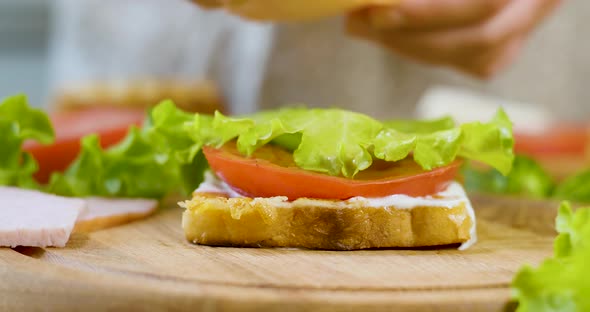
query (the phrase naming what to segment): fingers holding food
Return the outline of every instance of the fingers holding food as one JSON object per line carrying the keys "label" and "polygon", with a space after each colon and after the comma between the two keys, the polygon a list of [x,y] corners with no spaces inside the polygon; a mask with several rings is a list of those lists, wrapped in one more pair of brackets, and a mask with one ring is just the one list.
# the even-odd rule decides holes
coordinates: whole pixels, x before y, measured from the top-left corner
{"label": "fingers holding food", "polygon": [[[372,8],[351,14],[348,20],[348,32],[353,35],[377,43],[399,54],[423,63],[452,67],[481,78],[488,78],[496,74],[512,62],[516,57],[528,35],[558,4],[560,0],[522,0],[514,1],[489,0],[467,1],[442,1],[432,5],[432,10],[425,9],[424,1],[405,1],[395,9]],[[446,4],[446,9],[439,7]]]}

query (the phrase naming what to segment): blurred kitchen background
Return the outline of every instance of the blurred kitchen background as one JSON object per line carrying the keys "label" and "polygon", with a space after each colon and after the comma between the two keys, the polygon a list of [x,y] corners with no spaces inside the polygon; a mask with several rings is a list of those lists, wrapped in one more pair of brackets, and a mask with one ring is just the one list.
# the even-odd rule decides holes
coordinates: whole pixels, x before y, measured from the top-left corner
{"label": "blurred kitchen background", "polygon": [[[169,97],[182,102],[204,97],[206,101],[221,94],[228,103],[239,97],[241,105],[231,111],[236,113],[254,111],[259,81],[264,67],[265,51],[270,43],[270,25],[249,23],[221,12],[205,12],[187,1],[136,0],[52,0],[0,0],[0,97],[21,93],[27,94],[32,105],[45,108],[56,100],[56,95],[64,96],[66,104],[77,104],[85,98],[102,101],[154,101]],[[214,79],[218,84],[202,83],[206,79]],[[213,90],[222,85],[224,90]]]}
{"label": "blurred kitchen background", "polygon": [[49,90],[49,41],[51,20],[50,1],[42,0],[0,0],[0,97],[18,93],[27,93],[32,104],[39,106],[45,103]]}
{"label": "blurred kitchen background", "polygon": [[[347,36],[342,29],[342,19],[278,26],[248,22],[220,11],[205,11],[185,0],[0,0],[0,98],[24,92],[34,106],[46,107],[57,102],[67,106],[128,103],[153,104],[164,98],[172,98],[180,107],[208,111],[218,107],[220,100],[228,106],[226,111],[233,113],[251,112],[262,107],[304,102],[309,105],[337,106],[357,110],[382,118],[409,115],[418,103],[417,117],[432,117],[451,112],[470,118],[485,119],[480,104],[493,110],[500,105],[526,109],[510,114],[523,117],[527,126],[545,125],[554,115],[574,120],[586,120],[590,107],[585,103],[589,89],[585,86],[590,66],[582,62],[590,49],[590,41],[580,35],[588,26],[578,13],[580,4],[590,8],[590,2],[577,1],[578,6],[565,4],[535,35],[517,62],[497,79],[482,82],[443,68],[432,68],[400,58],[374,44]],[[453,86],[454,91],[435,89],[437,85]]]}

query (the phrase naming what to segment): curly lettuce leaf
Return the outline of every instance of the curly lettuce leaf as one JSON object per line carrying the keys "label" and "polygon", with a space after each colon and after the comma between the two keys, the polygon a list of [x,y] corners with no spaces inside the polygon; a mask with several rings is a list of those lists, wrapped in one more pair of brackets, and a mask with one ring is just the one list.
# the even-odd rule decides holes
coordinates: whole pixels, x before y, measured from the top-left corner
{"label": "curly lettuce leaf", "polygon": [[149,119],[150,125],[145,130],[152,140],[154,145],[158,146],[161,151],[166,151],[176,158],[177,161],[184,164],[191,163],[200,151],[203,143],[197,142],[191,138],[189,129],[191,129],[195,124],[204,119],[202,129],[208,129],[211,118],[192,114],[179,110],[171,100],[165,100],[151,110]]}
{"label": "curly lettuce leaf", "polygon": [[590,259],[590,245],[588,241],[590,234],[590,208],[580,208],[574,214],[569,203],[565,202],[561,204],[556,222],[556,227],[559,234],[554,243],[555,257],[546,260],[536,269],[525,265],[516,275],[512,284],[513,297],[520,302],[517,311],[590,311],[590,272],[587,268],[587,259]]}
{"label": "curly lettuce leaf", "polygon": [[297,165],[307,170],[327,173],[331,175],[341,174],[346,177],[354,177],[358,172],[369,168],[372,163],[372,155],[368,150],[373,144],[374,139],[383,127],[381,123],[365,115],[341,110],[332,109],[328,110],[315,110],[313,121],[309,122],[302,132],[301,144],[294,152],[294,158]]}
{"label": "curly lettuce leaf", "polygon": [[555,190],[554,197],[561,199],[565,199],[578,202],[590,202],[590,170],[585,170],[565,179],[565,180],[561,182]]}
{"label": "curly lettuce leaf", "polygon": [[[512,131],[512,124],[508,117],[503,110],[499,110],[495,117],[489,123],[474,122],[464,124],[458,127],[452,127],[451,120],[447,118],[431,121],[407,122],[406,126],[399,126],[395,129],[386,125],[374,142],[375,156],[381,159],[392,161],[402,159],[413,151],[413,158],[424,170],[429,170],[449,164],[458,156],[468,159],[480,161],[497,169],[504,175],[510,172],[514,158],[513,148],[514,142]],[[400,132],[400,129],[407,129],[408,133]],[[438,130],[434,132],[426,132],[434,129]]]}
{"label": "curly lettuce leaf", "polygon": [[95,134],[82,138],[81,151],[78,157],[70,167],[62,174],[57,173],[52,176],[49,186],[50,192],[65,196],[91,196],[161,198],[180,189],[186,194],[195,189],[202,180],[203,174],[207,166],[203,156],[198,151],[190,162],[182,163],[178,161],[168,149],[161,149],[147,129],[141,130],[133,126],[124,140],[118,144],[106,150],[101,148],[99,139]]}
{"label": "curly lettuce leaf", "polygon": [[455,127],[455,122],[452,117],[448,116],[437,119],[427,120],[392,120],[384,122],[385,126],[389,128],[394,129],[400,132],[408,133],[423,134],[427,134],[439,131],[449,130]]}
{"label": "curly lettuce leaf", "polygon": [[[297,165],[303,169],[335,175],[350,177],[372,165],[372,155],[369,150],[372,145],[372,141],[383,127],[381,123],[365,115],[348,111],[336,109],[313,109],[289,108],[270,112],[264,112],[258,115],[252,115],[248,118],[229,118],[217,113],[213,121],[213,131],[218,134],[219,140],[201,139],[207,145],[219,146],[232,139],[237,139],[237,146],[239,151],[246,156],[250,155],[262,145],[271,143],[280,144],[293,151],[294,159]],[[194,129],[193,134],[203,130]]]}
{"label": "curly lettuce leaf", "polygon": [[94,134],[84,137],[81,141],[80,152],[75,160],[64,173],[53,173],[48,186],[48,191],[55,194],[66,196],[90,196],[88,195],[102,196],[107,194],[106,189],[99,183],[103,178],[103,172],[105,165],[104,160],[101,156],[102,150],[98,136]]}
{"label": "curly lettuce leaf", "polygon": [[556,182],[551,176],[538,162],[531,158],[523,155],[517,155],[514,160],[511,172],[505,176],[496,170],[481,170],[469,165],[464,167],[462,171],[465,178],[465,186],[468,191],[499,194],[520,195],[536,198],[552,198],[577,202],[584,203],[590,202],[590,170],[585,170],[571,176],[560,182]]}
{"label": "curly lettuce leaf", "polygon": [[590,237],[590,209],[579,209],[574,213],[569,202],[566,201],[561,204],[556,221],[556,229],[559,234],[555,242],[554,246],[556,257],[561,258],[570,256],[579,250],[590,249],[590,242],[586,239]]}
{"label": "curly lettuce leaf", "polygon": [[532,311],[530,312],[585,311],[590,311],[590,276],[587,269],[587,260],[590,255],[590,250],[586,249],[573,256],[565,259],[549,259],[543,262],[539,268],[535,269],[529,266],[523,267],[517,274],[512,284],[513,292],[513,296],[519,303],[517,311],[521,312]]}
{"label": "curly lettuce leaf", "polygon": [[53,142],[55,135],[48,117],[43,111],[30,107],[25,96],[19,95],[4,99],[0,104],[0,145],[2,148],[0,154],[0,185],[18,186],[22,187],[33,188],[37,186],[32,176],[38,169],[37,163],[31,155],[22,151],[22,144],[27,140],[35,140],[43,144],[48,144]]}
{"label": "curly lettuce leaf", "polygon": [[422,135],[418,137],[414,151],[414,160],[424,169],[429,170],[449,164],[455,159],[461,147],[463,131],[459,128],[455,128],[453,129],[440,131],[430,134]]}
{"label": "curly lettuce leaf", "polygon": [[417,136],[416,134],[410,134],[401,132],[392,128],[385,128],[377,135],[374,141],[374,154],[378,159],[382,159],[386,161],[392,161],[392,162],[401,160],[405,158],[413,151],[416,146]]}
{"label": "curly lettuce leaf", "polygon": [[469,191],[498,194],[523,195],[535,198],[546,198],[552,195],[555,184],[550,175],[534,160],[525,156],[517,155],[514,160],[512,169],[509,174],[505,176],[495,169],[483,170],[477,169],[469,164],[463,167],[462,173],[465,179],[465,187]]}
{"label": "curly lettuce leaf", "polygon": [[32,139],[44,144],[49,144],[53,142],[55,138],[54,132],[48,117],[46,113],[41,110],[33,108],[29,105],[26,96],[21,95],[5,98],[0,105],[0,120],[14,122],[17,128],[18,138],[23,140],[28,139]]}
{"label": "curly lettuce leaf", "polygon": [[[203,127],[201,122],[194,122],[189,130],[191,137],[196,144],[218,147],[232,140],[236,140],[238,151],[248,157],[258,148],[266,144],[276,144],[293,152],[295,163],[302,169],[352,178],[359,172],[370,167],[374,158],[389,161],[397,161],[413,155],[415,161],[427,170],[447,165],[460,156],[478,160],[494,166],[504,173],[509,171],[514,156],[511,149],[513,145],[511,123],[502,110],[490,123],[470,123],[456,128],[449,118],[434,121],[408,122],[404,124],[400,121],[383,123],[362,114],[336,109],[316,109],[288,108],[275,111],[269,111],[238,118],[229,118],[217,112],[208,127]],[[412,132],[403,132],[398,129],[405,129]],[[432,132],[427,131],[433,129],[442,129]]]}
{"label": "curly lettuce leaf", "polygon": [[[265,144],[277,144],[293,152],[295,163],[303,169],[348,177],[352,177],[371,166],[374,158],[395,161],[411,156],[424,168],[431,169],[451,163],[459,154],[506,168],[506,161],[511,155],[509,150],[511,137],[510,122],[500,114],[489,124],[476,123],[456,128],[449,118],[431,121],[382,123],[363,114],[336,109],[307,109],[299,107],[269,111],[241,117],[227,117],[217,112],[214,116],[187,113],[180,110],[170,101],[164,101],[154,108],[142,129],[132,128],[126,138],[119,144],[106,150],[101,147],[98,137],[92,135],[83,139],[81,151],[74,163],[62,174],[54,174],[48,189],[61,195],[84,196],[162,197],[168,192],[180,188],[189,193],[197,186],[207,165],[201,150],[204,145],[218,147],[235,139],[239,151],[247,156]],[[36,160],[19,150],[25,139],[35,139],[46,144],[53,139],[53,131],[46,114],[27,106],[25,98],[17,96],[5,100],[0,107],[0,142],[6,149],[0,156],[0,184],[35,186],[32,175],[37,169]]]}
{"label": "curly lettuce leaf", "polygon": [[512,123],[504,111],[500,109],[497,113],[493,120],[487,123],[476,122],[468,123],[461,125],[463,136],[463,141],[458,155],[465,158],[479,161],[492,166],[505,175],[511,171],[514,155],[513,151],[514,141],[512,130]]}
{"label": "curly lettuce leaf", "polygon": [[301,143],[302,137],[301,132],[314,120],[306,118],[308,110],[300,108],[285,108],[274,111],[266,111],[252,116],[255,123],[245,132],[239,135],[237,143],[237,147],[240,152],[249,156],[258,148],[270,142],[282,146],[291,151],[295,151]]}

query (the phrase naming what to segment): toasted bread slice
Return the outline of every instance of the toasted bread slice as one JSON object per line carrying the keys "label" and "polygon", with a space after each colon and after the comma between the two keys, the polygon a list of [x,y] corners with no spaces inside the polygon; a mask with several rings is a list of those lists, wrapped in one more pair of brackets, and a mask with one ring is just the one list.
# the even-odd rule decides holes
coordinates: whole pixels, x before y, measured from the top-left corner
{"label": "toasted bread slice", "polygon": [[[455,183],[453,187],[459,187],[462,196],[450,198],[429,198],[420,203],[436,203],[431,205],[418,205],[410,209],[402,203],[398,206],[394,205],[378,205],[379,201],[373,202],[356,198],[344,201],[309,199],[299,199],[289,203],[285,197],[261,198],[252,198],[242,197],[228,198],[224,194],[208,193],[195,193],[193,199],[180,204],[186,208],[183,217],[183,226],[187,239],[193,243],[218,246],[269,247],[291,247],[333,250],[351,250],[371,248],[414,247],[460,244],[465,248],[475,241],[475,220],[472,208],[461,187]],[[436,205],[437,199],[442,204]]]}
{"label": "toasted bread slice", "polygon": [[167,99],[173,100],[178,107],[184,110],[192,112],[211,113],[225,110],[223,98],[217,85],[211,81],[172,81],[148,79],[144,80],[120,81],[98,81],[85,84],[69,86],[58,91],[53,106],[53,110],[62,111],[84,109],[90,107],[101,106],[146,109],[155,105],[161,101]]}

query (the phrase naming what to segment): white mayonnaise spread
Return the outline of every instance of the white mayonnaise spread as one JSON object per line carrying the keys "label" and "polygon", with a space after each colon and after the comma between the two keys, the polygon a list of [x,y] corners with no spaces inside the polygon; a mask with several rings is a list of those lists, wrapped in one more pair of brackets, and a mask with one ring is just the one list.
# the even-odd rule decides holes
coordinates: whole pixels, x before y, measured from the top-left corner
{"label": "white mayonnaise spread", "polygon": [[[339,208],[353,208],[361,205],[365,207],[383,207],[394,206],[398,209],[412,209],[416,207],[442,207],[450,209],[464,203],[473,225],[470,231],[470,239],[461,245],[459,250],[464,250],[469,248],[477,241],[476,232],[476,224],[475,213],[464,189],[458,182],[452,182],[446,189],[433,195],[417,197],[413,197],[406,195],[398,194],[377,198],[354,197],[340,202]],[[209,171],[205,172],[205,179],[195,191],[195,193],[219,193],[224,194],[231,198],[244,197],[232,189],[232,188]],[[317,201],[317,205],[321,206],[328,203],[322,200],[306,199],[300,199],[290,202],[284,197],[276,196],[277,204],[286,208],[292,205],[297,205],[299,201],[305,201],[308,206],[310,200]],[[464,220],[454,220],[461,223]],[[333,201],[328,204],[334,205]]]}

